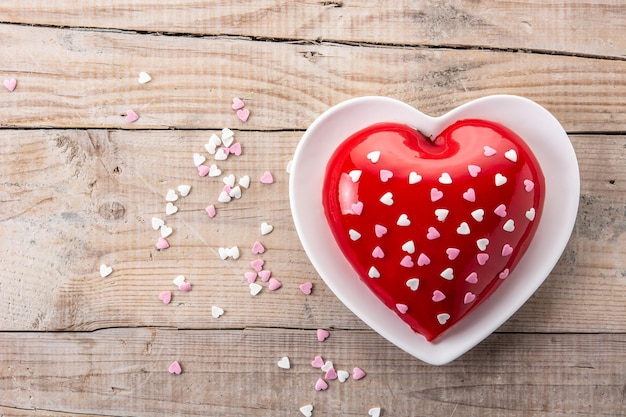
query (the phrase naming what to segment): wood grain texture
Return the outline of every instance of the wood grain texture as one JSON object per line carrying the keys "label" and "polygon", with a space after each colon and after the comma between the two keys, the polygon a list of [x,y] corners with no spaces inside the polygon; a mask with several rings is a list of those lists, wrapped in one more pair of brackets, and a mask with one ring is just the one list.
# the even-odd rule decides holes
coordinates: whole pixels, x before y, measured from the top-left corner
{"label": "wood grain texture", "polygon": [[[307,45],[214,38],[171,37],[123,33],[27,27],[0,24],[0,36],[7,47],[0,49],[3,74],[19,79],[18,90],[0,102],[0,126],[18,127],[125,128],[158,128],[213,129],[231,125],[237,120],[229,106],[234,95],[245,99],[252,114],[245,128],[256,130],[304,129],[322,112],[330,106],[352,97],[366,95],[390,96],[414,105],[427,114],[440,115],[472,99],[491,94],[517,94],[534,100],[552,112],[568,131],[602,132],[626,130],[626,61],[482,50],[429,49],[397,47],[355,47],[329,44]],[[141,70],[153,75],[153,82],[141,86],[136,79]],[[141,118],[133,124],[125,123],[124,116],[129,109],[136,111]]]}
{"label": "wood grain texture", "polygon": [[[603,335],[493,335],[465,356],[444,368],[428,366],[397,349],[390,349],[387,342],[371,331],[334,331],[324,344],[317,342],[314,331],[290,330],[272,331],[252,329],[241,331],[182,331],[159,329],[113,329],[92,333],[2,333],[0,349],[8,353],[0,358],[0,368],[11,376],[0,379],[0,392],[7,415],[35,415],[12,410],[64,410],[69,413],[95,415],[143,415],[166,416],[177,414],[191,416],[222,415],[246,417],[252,415],[295,416],[302,405],[314,404],[314,415],[337,416],[365,416],[371,407],[380,406],[388,416],[521,416],[552,417],[580,415],[609,416],[623,415],[626,410],[624,382],[626,346],[621,336]],[[363,380],[329,381],[328,391],[316,392],[313,386],[322,373],[309,364],[317,354],[332,361],[336,368],[350,371],[357,365],[368,374]],[[181,375],[170,375],[167,370],[173,360],[179,361],[183,370]],[[279,369],[276,363],[284,356],[290,357],[291,370]]]}
{"label": "wood grain texture", "polygon": [[292,40],[436,46],[483,47],[506,49],[521,49],[607,56],[625,58],[626,41],[622,35],[626,11],[619,0],[565,2],[554,0],[543,1],[489,0],[464,0],[426,1],[404,0],[390,2],[382,0],[293,1],[289,0],[231,1],[226,0],[159,2],[152,0],[112,1],[86,0],[79,2],[68,0],[47,1],[35,0],[16,8],[0,7],[0,22],[128,30],[159,33],[180,33],[206,36],[227,35],[268,38],[275,40]]}
{"label": "wood grain texture", "polygon": [[[223,185],[221,178],[199,178],[191,156],[197,152],[209,156],[203,148],[211,131],[118,131],[16,130],[4,132],[4,140],[0,144],[0,193],[3,209],[1,220],[6,238],[0,245],[0,281],[6,302],[0,304],[0,330],[91,330],[115,326],[169,326],[181,328],[242,328],[252,326],[298,328],[326,327],[364,330],[365,326],[334,297],[318,277],[301,248],[290,216],[286,166],[302,133],[298,132],[237,132],[236,138],[244,149],[243,155],[218,163],[224,174],[249,175],[253,183],[240,200],[221,205],[216,199]],[[581,208],[573,238],[552,275],[527,305],[503,327],[508,332],[625,332],[626,302],[626,224],[623,212],[626,205],[626,137],[574,135],[572,141],[578,154],[582,179]],[[263,256],[267,267],[285,285],[281,290],[250,297],[244,275],[254,257],[250,249],[257,239],[269,249]],[[169,239],[172,248],[161,252],[154,247],[158,234],[149,226],[153,216],[164,218],[175,231]],[[189,295],[175,291],[173,305],[163,306],[156,296],[162,291],[176,289],[171,280],[180,273],[188,277],[194,289]],[[191,184],[192,194],[176,202],[180,212],[165,217],[165,193],[181,184]],[[239,246],[241,259],[222,261],[217,252],[220,247]],[[315,282],[314,295],[306,298],[297,288],[305,281]],[[218,321],[211,318],[211,305],[221,306],[230,313]],[[258,181],[265,169],[274,173],[276,183],[265,186]],[[260,236],[260,223],[268,220],[276,229],[268,236]],[[103,263],[114,267],[114,275],[101,279],[98,267]],[[210,220],[203,209],[210,204],[216,204],[219,216]]]}

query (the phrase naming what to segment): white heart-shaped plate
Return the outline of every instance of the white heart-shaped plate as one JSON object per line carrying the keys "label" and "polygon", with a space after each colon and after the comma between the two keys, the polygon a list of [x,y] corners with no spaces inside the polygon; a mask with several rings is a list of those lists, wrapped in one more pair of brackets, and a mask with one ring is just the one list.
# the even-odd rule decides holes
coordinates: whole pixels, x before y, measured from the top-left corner
{"label": "white heart-shaped plate", "polygon": [[[497,95],[486,97],[467,103],[440,117],[432,117],[422,113],[405,103],[387,97],[364,97],[352,99],[332,107],[317,118],[306,131],[298,145],[294,155],[289,187],[291,209],[296,229],[305,250],[313,265],[329,287],[349,309],[373,329],[391,342],[419,359],[434,365],[446,364],[468,351],[497,329],[521,307],[550,274],[568,242],[576,219],[580,191],[578,164],[573,148],[566,133],[558,121],[543,107],[525,98],[507,95]],[[435,136],[455,121],[470,118],[489,120],[507,126],[525,140],[535,155],[543,171],[546,183],[544,209],[535,235],[528,249],[508,278],[491,297],[442,335],[433,344],[414,331],[368,289],[343,255],[333,236],[325,216],[322,201],[322,190],[327,163],[337,146],[354,133],[375,123],[392,122],[410,125],[427,136]]]}

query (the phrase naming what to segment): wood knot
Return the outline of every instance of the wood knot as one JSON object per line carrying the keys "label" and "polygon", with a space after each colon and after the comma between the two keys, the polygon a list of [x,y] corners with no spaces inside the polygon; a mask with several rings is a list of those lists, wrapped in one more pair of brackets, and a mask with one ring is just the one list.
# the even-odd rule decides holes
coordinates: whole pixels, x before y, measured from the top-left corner
{"label": "wood knot", "polygon": [[98,211],[101,217],[107,220],[116,220],[124,217],[125,213],[125,207],[120,203],[115,201],[111,201],[101,205]]}

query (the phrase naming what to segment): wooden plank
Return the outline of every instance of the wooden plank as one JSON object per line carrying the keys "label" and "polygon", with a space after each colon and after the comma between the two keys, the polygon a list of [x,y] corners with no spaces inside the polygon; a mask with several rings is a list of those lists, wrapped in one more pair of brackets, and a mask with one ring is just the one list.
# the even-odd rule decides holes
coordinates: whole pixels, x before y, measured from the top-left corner
{"label": "wooden plank", "polygon": [[[384,415],[472,416],[616,416],[625,413],[624,392],[626,341],[625,335],[532,335],[504,334],[494,335],[453,363],[443,367],[427,365],[405,353],[371,332],[333,331],[329,339],[321,345],[316,339],[314,331],[286,330],[269,331],[263,330],[178,331],[153,329],[113,329],[92,333],[2,333],[0,339],[0,368],[0,403],[7,409],[34,410],[30,413],[20,412],[15,415],[37,415],[34,409],[54,413],[167,416],[172,415],[295,416],[302,405],[313,404],[316,415],[364,416],[371,407],[380,406]],[[315,392],[314,385],[322,373],[309,365],[316,354],[331,361],[337,369],[352,370],[356,365],[368,374],[363,380],[329,381],[328,391]],[[181,375],[170,375],[167,370],[173,360],[179,361],[183,370]],[[279,369],[275,363],[284,356],[290,357],[291,370]]]}
{"label": "wooden plank", "polygon": [[79,2],[64,0],[51,2],[42,0],[23,3],[16,7],[0,7],[0,22],[131,30],[151,32],[182,33],[197,35],[230,35],[282,39],[320,40],[415,45],[460,45],[465,46],[539,50],[624,57],[626,41],[620,34],[626,21],[626,12],[620,1],[525,1],[420,1],[402,0],[391,3],[383,0],[375,0],[366,2],[353,0],[322,1],[263,0],[254,2],[216,0],[200,2],[194,1],[180,1],[164,4],[149,0],[122,1],[110,0],[104,7],[99,0],[86,0]]}
{"label": "wooden plank", "polygon": [[[211,131],[0,130],[0,197],[2,212],[0,219],[4,238],[0,243],[0,330],[91,330],[113,326],[169,326],[181,328],[224,328],[265,327],[366,329],[365,325],[348,311],[324,285],[302,250],[290,216],[285,168],[302,132],[236,132],[236,139],[243,145],[243,154],[219,163],[225,174],[250,175],[253,183],[240,200],[225,204],[217,204],[218,216],[209,220],[203,208],[215,202],[222,187],[220,178],[199,178],[192,163],[193,152],[202,153]],[[582,197],[578,221],[571,242],[553,273],[534,297],[502,328],[508,332],[626,332],[626,282],[626,224],[623,210],[626,205],[626,137],[576,135],[571,138],[579,158],[582,181]],[[269,248],[263,256],[267,267],[285,285],[277,292],[263,291],[258,297],[251,297],[243,276],[254,257],[249,248],[259,239]],[[170,249],[160,252],[153,247],[159,234],[149,226],[152,216],[164,217],[173,229]],[[179,214],[165,218],[164,213],[166,191],[185,182],[193,186],[191,194],[177,202]],[[161,291],[176,289],[171,282],[179,273],[187,276],[194,290],[186,295],[175,290],[173,303],[165,307],[157,298]],[[236,261],[219,259],[217,248],[239,245],[242,257]],[[258,180],[265,170],[273,171],[276,183],[262,186]],[[258,228],[263,220],[275,225],[274,233],[262,237]],[[113,266],[115,271],[109,278],[100,278],[98,268],[103,263]],[[297,287],[306,281],[314,282],[314,294],[308,298]],[[211,306],[220,306],[228,312],[217,321],[211,318]]]}
{"label": "wooden plank", "polygon": [[[382,95],[394,97],[416,106],[427,114],[438,115],[472,99],[491,94],[507,93],[525,96],[547,107],[569,131],[626,131],[626,62],[597,59],[477,50],[429,50],[401,47],[351,47],[344,45],[309,45],[212,38],[171,37],[29,27],[1,24],[0,35],[6,47],[0,49],[1,73],[19,80],[17,89],[0,101],[0,126],[26,127],[163,128],[210,129],[238,124],[252,130],[305,129],[321,112],[343,100],[362,95]],[[241,124],[229,106],[233,96],[244,98],[252,114],[247,124]],[[154,80],[145,86],[137,83],[137,73],[147,70]],[[130,108],[139,113],[140,119],[133,124],[126,123],[123,116]]]}

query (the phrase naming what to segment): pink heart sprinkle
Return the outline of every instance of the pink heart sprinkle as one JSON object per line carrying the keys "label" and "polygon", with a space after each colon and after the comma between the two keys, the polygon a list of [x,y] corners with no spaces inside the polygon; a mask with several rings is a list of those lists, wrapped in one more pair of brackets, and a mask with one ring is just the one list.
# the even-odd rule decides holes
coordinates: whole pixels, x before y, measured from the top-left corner
{"label": "pink heart sprinkle", "polygon": [[208,175],[210,171],[210,167],[201,164],[197,167],[199,176],[202,177],[204,177]]}
{"label": "pink heart sprinkle", "polygon": [[160,250],[162,250],[166,249],[170,247],[169,243],[165,238],[161,237],[159,237],[157,242],[156,244],[156,248]]}
{"label": "pink heart sprinkle", "polygon": [[257,278],[257,274],[256,272],[248,271],[249,272],[245,272],[244,275],[245,278],[248,283],[253,283],[255,282]]}
{"label": "pink heart sprinkle", "polygon": [[384,253],[382,249],[378,246],[376,246],[372,253],[372,256],[375,258],[384,258]]}
{"label": "pink heart sprinkle", "polygon": [[255,259],[257,260],[253,260],[250,264],[253,269],[258,272],[261,271],[262,268],[264,264],[264,260],[262,259]]}
{"label": "pink heart sprinkle", "polygon": [[231,106],[233,110],[238,110],[244,107],[245,105],[245,104],[240,98],[236,97],[232,99],[232,106]]}
{"label": "pink heart sprinkle", "polygon": [[212,218],[216,216],[216,210],[215,206],[211,204],[212,205],[207,206],[205,210],[209,217]]}
{"label": "pink heart sprinkle", "polygon": [[165,304],[169,304],[171,301],[172,295],[171,291],[166,291],[159,294],[159,299]]}
{"label": "pink heart sprinkle", "polygon": [[266,184],[272,184],[274,181],[272,174],[268,171],[265,171],[261,178],[260,177],[260,182]]}
{"label": "pink heart sprinkle", "polygon": [[467,292],[464,297],[464,304],[468,304],[474,301],[476,297],[473,293],[469,292]]}
{"label": "pink heart sprinkle", "polygon": [[407,255],[401,260],[400,265],[407,268],[410,268],[414,266],[414,263],[409,255]]}
{"label": "pink heart sprinkle", "polygon": [[482,172],[481,171],[481,169],[479,166],[475,165],[468,165],[468,171],[471,177],[477,177],[478,173]]}
{"label": "pink heart sprinkle", "polygon": [[475,202],[476,197],[475,196],[475,192],[473,188],[469,188],[464,194],[463,192],[463,198],[468,201],[471,202]]}
{"label": "pink heart sprinkle", "polygon": [[456,248],[449,248],[447,249],[446,250],[446,254],[448,255],[448,259],[451,260],[453,260],[457,258],[460,253],[460,250]]}
{"label": "pink heart sprinkle", "polygon": [[496,150],[493,148],[489,146],[484,146],[484,155],[488,157],[496,154]]}
{"label": "pink heart sprinkle", "polygon": [[494,211],[495,214],[503,218],[507,215],[506,207],[504,204],[500,204]]}
{"label": "pink heart sprinkle", "polygon": [[508,244],[505,244],[502,249],[502,256],[508,256],[513,252],[513,248]]}
{"label": "pink heart sprinkle", "polygon": [[139,118],[138,114],[134,111],[132,110],[128,110],[126,114],[126,115],[125,119],[127,123],[132,123],[138,120]]}
{"label": "pink heart sprinkle", "polygon": [[321,329],[317,329],[317,337],[318,341],[322,342],[326,340],[329,336],[329,332],[327,330]]}
{"label": "pink heart sprinkle", "polygon": [[319,378],[316,383],[315,386],[315,390],[318,391],[326,390],[328,388],[328,384],[321,378]]}
{"label": "pink heart sprinkle", "polygon": [[242,153],[242,148],[240,143],[235,143],[229,148],[229,152],[237,156],[240,156]]}
{"label": "pink heart sprinkle", "polygon": [[508,268],[506,268],[499,274],[499,278],[502,279],[506,279],[508,277],[509,273],[510,272]]}
{"label": "pink heart sprinkle", "polygon": [[480,253],[478,254],[477,255],[477,260],[480,266],[485,265],[489,258],[489,255],[486,253]]}
{"label": "pink heart sprinkle", "polygon": [[265,248],[264,247],[260,242],[257,241],[253,244],[252,249],[252,253],[255,254],[261,254],[265,252]]}
{"label": "pink heart sprinkle", "polygon": [[324,364],[325,363],[322,357],[317,355],[311,363],[311,366],[315,368],[321,368]]}
{"label": "pink heart sprinkle", "polygon": [[393,172],[392,172],[388,170],[382,169],[379,173],[381,181],[383,182],[387,182],[389,179],[393,177]]}
{"label": "pink heart sprinkle", "polygon": [[388,230],[387,228],[381,225],[376,224],[375,227],[375,233],[378,238],[379,238],[386,234]]}
{"label": "pink heart sprinkle", "polygon": [[271,271],[269,270],[262,270],[258,272],[258,276],[260,277],[263,282],[268,282],[270,279],[271,275]]}
{"label": "pink heart sprinkle", "polygon": [[430,193],[432,202],[435,202],[439,200],[443,197],[443,192],[439,190],[436,188],[432,188]]}
{"label": "pink heart sprinkle", "polygon": [[278,280],[274,278],[270,278],[268,287],[270,291],[275,291],[281,288],[282,287],[282,283]]}
{"label": "pink heart sprinkle", "polygon": [[423,266],[431,264],[429,263],[431,262],[429,257],[423,253],[421,253],[418,258],[418,266]]}
{"label": "pink heart sprinkle", "polygon": [[312,283],[308,282],[307,282],[300,285],[299,288],[302,293],[306,295],[310,295],[312,291]]}
{"label": "pink heart sprinkle", "polygon": [[524,180],[525,191],[529,192],[533,190],[534,186],[534,182],[528,179]]}
{"label": "pink heart sprinkle", "polygon": [[439,302],[445,299],[447,297],[441,291],[437,290],[436,289],[433,293],[432,301],[437,302]]}
{"label": "pink heart sprinkle", "polygon": [[10,92],[13,92],[15,89],[17,84],[17,80],[15,79],[8,79],[4,81],[4,85],[6,89]]}
{"label": "pink heart sprinkle", "polygon": [[440,237],[440,234],[437,229],[433,227],[430,227],[428,228],[427,239],[432,240],[436,239]]}
{"label": "pink heart sprinkle", "polygon": [[185,292],[190,292],[192,288],[191,283],[188,283],[187,282],[180,284],[178,287],[180,291]]}
{"label": "pink heart sprinkle", "polygon": [[473,272],[469,274],[465,280],[467,282],[472,284],[476,284],[478,281],[478,277],[476,272]]}
{"label": "pink heart sprinkle", "polygon": [[335,372],[334,368],[330,368],[326,373],[325,375],[325,379],[329,380],[333,380],[337,379],[338,376],[336,370]]}
{"label": "pink heart sprinkle", "polygon": [[366,373],[361,369],[357,367],[356,366],[353,370],[353,379],[355,380],[359,380],[365,377],[366,375]]}
{"label": "pink heart sprinkle", "polygon": [[406,314],[406,313],[408,310],[408,306],[405,304],[398,303],[397,305],[396,303],[396,309],[402,314]]}
{"label": "pink heart sprinkle", "polygon": [[250,111],[248,109],[242,108],[244,109],[238,109],[236,113],[238,118],[243,122],[246,122],[248,119],[250,115]]}
{"label": "pink heart sprinkle", "polygon": [[353,213],[357,215],[359,215],[362,213],[363,209],[363,203],[359,201],[353,204],[352,204],[351,208]]}
{"label": "pink heart sprinkle", "polygon": [[175,374],[177,375],[181,374],[182,370],[181,366],[180,365],[177,361],[175,361],[169,366],[168,370],[171,374]]}

